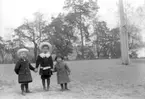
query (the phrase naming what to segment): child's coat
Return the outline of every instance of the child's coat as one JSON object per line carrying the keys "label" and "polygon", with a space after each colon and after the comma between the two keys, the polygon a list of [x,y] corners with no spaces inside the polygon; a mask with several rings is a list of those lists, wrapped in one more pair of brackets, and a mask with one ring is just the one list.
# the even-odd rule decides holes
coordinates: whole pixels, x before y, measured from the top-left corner
{"label": "child's coat", "polygon": [[56,63],[54,70],[55,71],[57,72],[57,80],[58,84],[62,84],[70,82],[70,80],[69,76],[70,70],[66,63],[62,62],[60,63]]}
{"label": "child's coat", "polygon": [[32,78],[30,70],[33,70],[33,72],[35,68],[31,65],[27,59],[23,60],[25,59],[19,59],[15,66],[15,69],[14,70],[17,75],[18,73],[18,82],[21,83],[27,83],[32,82]]}
{"label": "child's coat", "polygon": [[38,56],[36,62],[36,68],[38,68],[40,64],[40,69],[39,74],[41,75],[45,75],[43,72],[43,71],[46,67],[46,70],[48,68],[47,72],[48,71],[47,75],[51,76],[52,75],[52,71],[49,69],[53,69],[53,62],[52,58],[50,54],[46,54],[42,53],[39,55]]}

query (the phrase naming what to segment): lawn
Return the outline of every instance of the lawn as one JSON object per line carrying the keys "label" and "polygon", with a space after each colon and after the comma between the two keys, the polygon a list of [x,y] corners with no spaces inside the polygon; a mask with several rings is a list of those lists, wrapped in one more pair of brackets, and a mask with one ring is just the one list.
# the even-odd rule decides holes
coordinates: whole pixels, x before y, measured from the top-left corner
{"label": "lawn", "polygon": [[145,99],[145,89],[144,85],[145,81],[145,59],[131,60],[131,65],[127,66],[125,66],[121,65],[121,61],[117,59],[113,59],[111,60],[100,60],[80,61],[74,61],[68,62],[70,68],[72,72],[70,78],[71,78],[71,82],[69,85],[70,91],[66,91],[62,92],[59,90],[60,88],[56,81],[56,74],[52,75],[51,82],[50,91],[46,92],[45,93],[42,89],[40,76],[36,73],[32,72],[33,80],[34,81],[30,84],[30,88],[32,92],[32,93],[28,94],[25,96],[21,96],[20,91],[19,85],[17,82],[17,74],[16,76],[13,70],[15,65],[11,64],[5,64],[0,65],[0,99],[52,99]]}

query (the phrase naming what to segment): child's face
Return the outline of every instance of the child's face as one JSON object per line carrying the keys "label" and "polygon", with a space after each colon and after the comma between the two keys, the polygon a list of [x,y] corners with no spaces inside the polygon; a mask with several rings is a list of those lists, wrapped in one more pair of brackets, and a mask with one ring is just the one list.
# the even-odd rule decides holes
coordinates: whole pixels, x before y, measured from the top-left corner
{"label": "child's face", "polygon": [[26,58],[27,57],[27,53],[25,52],[21,52],[20,55],[21,58]]}
{"label": "child's face", "polygon": [[42,50],[45,54],[46,53],[49,51],[49,47],[45,46],[42,48]]}
{"label": "child's face", "polygon": [[62,58],[58,57],[57,60],[57,62],[61,62],[62,60]]}

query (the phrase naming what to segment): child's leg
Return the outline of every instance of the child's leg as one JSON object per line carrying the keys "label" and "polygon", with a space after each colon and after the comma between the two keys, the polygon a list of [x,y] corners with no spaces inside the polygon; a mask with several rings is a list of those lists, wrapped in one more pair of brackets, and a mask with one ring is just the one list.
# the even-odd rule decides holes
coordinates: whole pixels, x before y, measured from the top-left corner
{"label": "child's leg", "polygon": [[45,90],[46,89],[45,84],[45,79],[43,77],[42,81],[43,89]]}
{"label": "child's leg", "polygon": [[50,83],[50,78],[47,78],[47,91],[49,89]]}
{"label": "child's leg", "polygon": [[67,89],[68,91],[67,83],[63,84],[65,85],[65,89]]}
{"label": "child's leg", "polygon": [[22,95],[24,95],[24,88],[25,84],[21,84]]}
{"label": "child's leg", "polygon": [[62,91],[63,89],[63,84],[60,84]]}
{"label": "child's leg", "polygon": [[28,83],[25,84],[26,92],[29,93],[30,92]]}

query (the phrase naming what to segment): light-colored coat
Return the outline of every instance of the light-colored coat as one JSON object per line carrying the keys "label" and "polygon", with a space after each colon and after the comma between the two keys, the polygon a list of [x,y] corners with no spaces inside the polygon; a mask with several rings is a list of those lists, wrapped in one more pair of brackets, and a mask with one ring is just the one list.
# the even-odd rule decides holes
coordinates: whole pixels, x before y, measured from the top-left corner
{"label": "light-colored coat", "polygon": [[70,82],[70,80],[69,76],[70,70],[67,64],[63,62],[58,63],[58,61],[55,66],[54,71],[58,72],[57,73],[57,80],[58,84],[62,84]]}

